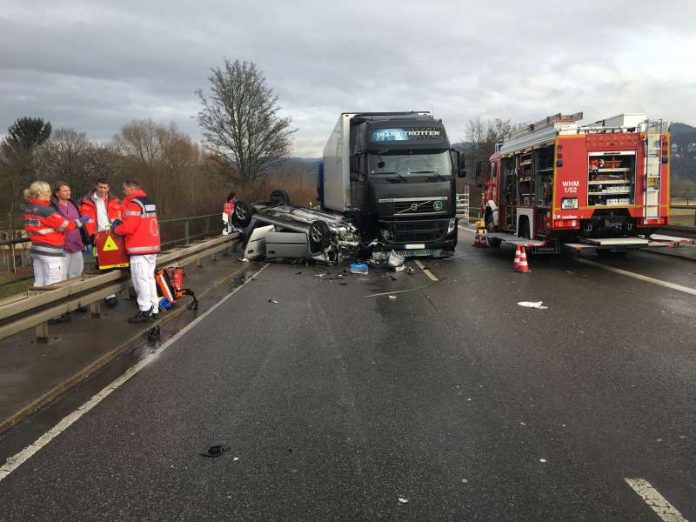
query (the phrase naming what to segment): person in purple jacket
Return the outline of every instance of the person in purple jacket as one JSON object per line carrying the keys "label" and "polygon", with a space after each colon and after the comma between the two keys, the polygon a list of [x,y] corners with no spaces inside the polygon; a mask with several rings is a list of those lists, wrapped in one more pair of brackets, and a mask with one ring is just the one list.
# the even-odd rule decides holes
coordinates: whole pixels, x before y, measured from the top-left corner
{"label": "person in purple jacket", "polygon": [[[82,235],[85,231],[81,228],[64,233],[65,235],[64,251],[65,251],[63,276],[65,280],[81,276],[84,268],[84,263],[83,252],[86,243]],[[64,217],[69,220],[80,219],[80,214],[77,204],[71,198],[71,189],[67,183],[60,181],[54,185],[52,201],[52,206]]]}

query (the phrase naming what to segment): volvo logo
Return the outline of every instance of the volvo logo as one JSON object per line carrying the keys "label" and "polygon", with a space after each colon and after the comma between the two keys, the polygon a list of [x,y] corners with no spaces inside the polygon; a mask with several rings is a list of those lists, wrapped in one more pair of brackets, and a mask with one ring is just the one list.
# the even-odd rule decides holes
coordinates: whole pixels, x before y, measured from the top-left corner
{"label": "volvo logo", "polygon": [[442,201],[434,201],[433,204],[433,209],[436,211],[440,211],[443,209],[443,205]]}

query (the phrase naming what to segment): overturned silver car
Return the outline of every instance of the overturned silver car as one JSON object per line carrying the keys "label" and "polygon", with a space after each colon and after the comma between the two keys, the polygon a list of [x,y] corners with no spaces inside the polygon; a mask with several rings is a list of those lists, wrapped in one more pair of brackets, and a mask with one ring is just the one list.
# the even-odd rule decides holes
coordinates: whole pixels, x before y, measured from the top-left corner
{"label": "overturned silver car", "polygon": [[247,240],[245,259],[257,259],[263,257],[267,259],[281,258],[310,259],[333,264],[356,255],[360,246],[360,233],[355,225],[340,215],[327,213],[316,209],[295,207],[289,203],[287,194],[282,191],[273,191],[270,201],[250,204],[239,200],[236,204],[232,218],[234,224],[242,230]]}

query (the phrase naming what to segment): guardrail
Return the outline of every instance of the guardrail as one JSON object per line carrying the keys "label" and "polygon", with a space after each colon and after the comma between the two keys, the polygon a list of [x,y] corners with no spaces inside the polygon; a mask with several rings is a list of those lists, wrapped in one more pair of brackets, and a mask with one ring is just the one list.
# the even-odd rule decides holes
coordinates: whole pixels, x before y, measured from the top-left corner
{"label": "guardrail", "polygon": [[[162,247],[181,243],[188,244],[193,240],[216,234],[222,230],[221,214],[204,214],[206,215],[189,216],[159,220],[163,240]],[[0,270],[16,273],[17,268],[28,265],[30,261],[28,246],[23,244],[29,243],[29,239],[24,237],[13,239],[0,239]],[[219,228],[211,227],[211,223],[219,223]],[[166,239],[173,236],[175,239]]]}
{"label": "guardrail", "polygon": [[[696,227],[696,206],[692,205],[670,205],[670,224],[676,226],[687,226]],[[685,210],[688,212],[681,212]]]}
{"label": "guardrail", "polygon": [[[48,339],[48,320],[81,307],[89,305],[92,317],[99,318],[101,303],[103,298],[126,289],[130,286],[130,274],[125,270],[116,270],[92,276],[84,275],[79,280],[75,279],[40,288],[33,288],[26,292],[0,300],[0,340],[31,328],[36,328],[36,340],[45,343]],[[216,254],[226,249],[235,247],[239,240],[238,234],[218,237],[159,255],[157,262],[158,267],[174,265],[185,266]]]}

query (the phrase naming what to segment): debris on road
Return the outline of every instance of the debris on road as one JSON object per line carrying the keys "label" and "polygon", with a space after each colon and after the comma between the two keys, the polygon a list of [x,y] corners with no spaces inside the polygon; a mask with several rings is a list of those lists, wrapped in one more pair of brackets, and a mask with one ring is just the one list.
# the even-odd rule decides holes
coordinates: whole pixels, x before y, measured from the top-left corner
{"label": "debris on road", "polygon": [[522,301],[517,303],[520,306],[529,308],[542,309],[548,309],[548,307],[543,305],[543,301],[535,302]]}
{"label": "debris on road", "polygon": [[278,304],[278,301],[275,299],[272,298],[268,300],[269,303]]}
{"label": "debris on road", "polygon": [[399,503],[402,504],[406,504],[410,501],[409,500],[408,498],[399,496],[398,499]]}
{"label": "debris on road", "polygon": [[327,273],[322,273],[318,274],[315,274],[314,277],[319,278],[321,278],[329,274]]}
{"label": "debris on road", "polygon": [[249,261],[249,259],[245,258],[239,258],[238,261],[241,262],[248,263]]}
{"label": "debris on road", "polygon": [[368,268],[367,264],[363,263],[351,263],[349,269],[350,273],[355,274],[361,275],[365,275],[368,274]]}
{"label": "debris on road", "polygon": [[547,463],[547,460],[544,458],[540,458],[539,461],[541,463]]}
{"label": "debris on road", "polygon": [[397,298],[397,296],[393,295],[389,295],[389,299],[392,300],[396,300]]}
{"label": "debris on road", "polygon": [[219,445],[215,445],[210,447],[205,453],[199,454],[204,457],[211,458],[217,458],[230,449],[231,447],[221,444]]}

